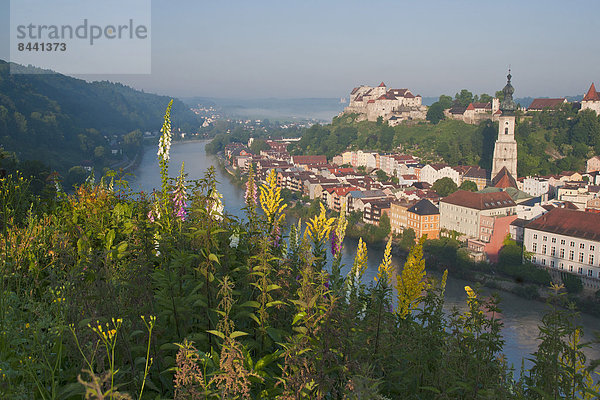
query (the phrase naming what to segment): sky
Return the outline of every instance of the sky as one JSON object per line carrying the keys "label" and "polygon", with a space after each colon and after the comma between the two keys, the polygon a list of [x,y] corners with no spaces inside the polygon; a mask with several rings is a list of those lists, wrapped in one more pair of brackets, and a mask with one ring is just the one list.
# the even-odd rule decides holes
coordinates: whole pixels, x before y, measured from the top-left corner
{"label": "sky", "polygon": [[[475,93],[493,93],[504,86],[509,65],[512,69],[515,97],[553,97],[584,94],[592,81],[600,85],[600,57],[597,22],[600,9],[600,0],[560,1],[463,1],[459,0],[329,1],[260,1],[152,0],[151,49],[151,75],[82,75],[77,77],[88,80],[106,79],[120,82],[150,92],[181,97],[262,98],[347,97],[352,88],[361,84],[377,85],[383,80],[388,87],[406,88],[425,97],[454,94],[464,87]],[[0,0],[0,59],[9,59],[9,0]]]}

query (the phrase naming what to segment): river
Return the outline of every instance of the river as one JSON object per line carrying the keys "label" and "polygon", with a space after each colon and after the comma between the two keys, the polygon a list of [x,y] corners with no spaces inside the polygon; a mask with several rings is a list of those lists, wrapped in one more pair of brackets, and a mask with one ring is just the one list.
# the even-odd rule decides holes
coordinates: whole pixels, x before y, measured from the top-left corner
{"label": "river", "polygon": [[[527,300],[507,292],[500,292],[503,327],[502,333],[505,341],[504,352],[508,360],[518,372],[524,357],[526,368],[532,365],[527,359],[537,348],[538,327],[542,316],[548,308],[543,302]],[[171,148],[170,173],[174,178],[179,172],[181,163],[185,161],[185,170],[189,179],[201,178],[209,167],[218,163],[214,157],[205,153],[204,147],[207,142],[201,141],[174,142]],[[150,192],[155,188],[160,189],[161,182],[155,147],[149,147],[145,151],[133,178],[129,179],[131,187],[136,191]],[[216,167],[217,189],[222,193],[226,211],[243,219],[243,189],[231,184],[226,172]],[[449,276],[445,294],[445,308],[450,311],[454,306],[464,310],[466,306],[466,294],[463,287],[473,283]],[[363,278],[366,282],[370,282],[376,274],[383,255],[383,249],[368,247],[368,268]],[[600,319],[584,314],[578,320],[585,334],[584,341],[593,337],[592,332],[600,331]],[[357,243],[357,239],[345,239],[342,262],[347,266],[345,272],[352,265]],[[588,359],[600,359],[600,345],[585,350]],[[393,256],[393,263],[398,266],[403,265],[404,259]],[[483,294],[490,294],[488,288],[482,288]]]}

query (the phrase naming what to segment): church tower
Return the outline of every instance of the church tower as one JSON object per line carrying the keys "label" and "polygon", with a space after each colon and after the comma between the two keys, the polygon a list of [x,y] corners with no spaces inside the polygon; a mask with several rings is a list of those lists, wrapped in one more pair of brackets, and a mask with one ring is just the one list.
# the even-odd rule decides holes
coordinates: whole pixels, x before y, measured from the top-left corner
{"label": "church tower", "polygon": [[515,178],[517,177],[517,143],[514,136],[515,122],[515,113],[517,106],[513,99],[514,88],[511,84],[510,68],[507,78],[507,83],[503,90],[504,98],[500,104],[500,110],[502,113],[499,119],[499,125],[498,138],[495,144],[493,158],[491,179],[494,179],[499,172],[505,167],[510,174]]}

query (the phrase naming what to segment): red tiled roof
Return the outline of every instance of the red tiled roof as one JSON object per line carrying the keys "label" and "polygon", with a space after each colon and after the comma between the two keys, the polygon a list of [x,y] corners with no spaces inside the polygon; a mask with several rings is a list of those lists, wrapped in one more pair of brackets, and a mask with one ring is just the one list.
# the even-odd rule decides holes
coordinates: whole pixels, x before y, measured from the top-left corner
{"label": "red tiled roof", "polygon": [[406,98],[415,98],[415,97],[412,93],[408,92],[403,96]]}
{"label": "red tiled roof", "polygon": [[323,164],[327,164],[327,160],[325,155],[310,156],[304,155],[300,155],[302,156],[292,156],[292,160],[293,164],[299,164],[303,165],[314,164],[318,165]]}
{"label": "red tiled roof", "polygon": [[596,241],[600,240],[600,214],[581,211],[564,208],[552,208],[549,212],[530,222],[525,228],[538,230],[553,233],[574,237],[583,238]]}
{"label": "red tiled roof", "polygon": [[486,103],[480,102],[475,102],[473,103],[472,103],[475,109],[487,109],[491,110],[491,104],[490,102]]}
{"label": "red tiled roof", "polygon": [[382,81],[379,86],[380,87],[386,87],[385,83]]}
{"label": "red tiled roof", "polygon": [[592,83],[586,95],[584,96],[583,101],[596,101],[600,100],[600,96],[598,92],[596,91],[594,83]]}
{"label": "red tiled roof", "polygon": [[556,108],[567,101],[565,98],[535,98],[528,108],[528,110],[539,110]]}
{"label": "red tiled roof", "polygon": [[486,193],[472,192],[460,190],[455,192],[441,200],[441,202],[481,210],[493,209],[513,206],[517,206],[512,199],[506,192],[498,192]]}
{"label": "red tiled roof", "polygon": [[474,103],[470,103],[466,109],[467,110],[475,110],[475,108],[473,104]]}
{"label": "red tiled roof", "polygon": [[506,167],[503,167],[498,173],[492,180],[492,186],[504,189],[509,187],[518,188],[518,186],[514,178],[507,169]]}
{"label": "red tiled roof", "polygon": [[351,92],[351,95],[356,93],[358,91],[359,87],[355,87]]}

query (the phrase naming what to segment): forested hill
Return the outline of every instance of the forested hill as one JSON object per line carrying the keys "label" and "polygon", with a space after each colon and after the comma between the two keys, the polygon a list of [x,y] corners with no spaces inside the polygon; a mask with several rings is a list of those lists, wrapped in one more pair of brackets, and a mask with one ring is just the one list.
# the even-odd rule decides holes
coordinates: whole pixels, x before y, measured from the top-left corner
{"label": "forested hill", "polygon": [[[497,137],[497,124],[487,120],[478,125],[471,125],[455,120],[443,120],[436,124],[425,122],[409,124],[401,124],[392,128],[383,122],[355,122],[356,115],[344,115],[333,120],[332,124],[322,126],[316,125],[307,130],[300,141],[293,145],[290,150],[294,154],[323,154],[332,157],[348,149],[387,152],[394,151],[399,145],[406,151],[422,157],[424,161],[444,161],[452,165],[477,165],[490,170],[494,144]],[[600,154],[600,119],[593,111],[578,112],[569,104],[558,110],[550,110],[529,114],[518,113],[515,136],[518,144],[518,176],[554,174],[567,170],[581,170],[585,168],[585,160],[595,154]]]}
{"label": "forested hill", "polygon": [[[136,130],[145,131],[155,131],[160,128],[169,97],[141,92],[121,84],[108,82],[89,82],[59,74],[28,74],[10,75],[8,62],[0,60],[0,144],[5,150],[13,152],[22,160],[31,159],[39,160],[61,171],[85,159],[94,159],[94,149],[108,144],[104,136],[123,135]],[[172,111],[173,126],[187,130],[197,130],[201,122],[181,101],[175,99]]]}

